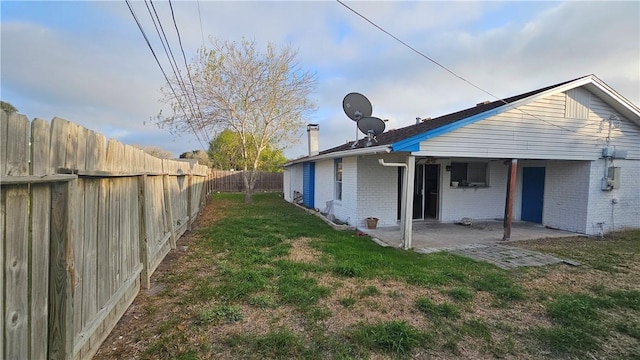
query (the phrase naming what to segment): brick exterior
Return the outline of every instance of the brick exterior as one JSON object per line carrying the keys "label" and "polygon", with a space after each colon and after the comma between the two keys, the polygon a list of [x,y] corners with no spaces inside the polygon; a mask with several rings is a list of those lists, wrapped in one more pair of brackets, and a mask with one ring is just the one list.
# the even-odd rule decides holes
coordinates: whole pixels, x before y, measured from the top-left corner
{"label": "brick exterior", "polygon": [[[445,170],[447,165],[450,165],[451,161],[443,161],[441,167],[440,181],[441,187],[440,195],[441,193],[440,220],[443,222],[453,222],[461,219],[467,217],[474,219],[489,219],[502,218],[504,214],[504,208],[506,192],[507,166],[501,161],[495,161],[489,162],[488,166],[489,180],[488,187],[476,188],[454,188],[450,187],[450,172]],[[454,160],[462,162],[466,160]]]}
{"label": "brick exterior", "polygon": [[[601,183],[605,170],[604,159],[591,163],[591,172],[589,188],[589,208],[586,224],[586,233],[590,235],[596,235],[626,228],[640,228],[640,160],[613,160],[613,165],[621,167],[621,179],[620,188],[609,191],[601,191]],[[618,199],[617,203],[613,204],[613,199]]]}
{"label": "brick exterior", "polygon": [[387,162],[398,162],[402,160],[402,157],[385,155],[386,156],[371,156],[363,157],[358,159],[358,187],[357,222],[357,226],[366,227],[366,217],[375,217],[379,219],[378,226],[390,226],[397,225],[397,194],[398,172],[397,167],[383,167],[378,162],[378,158],[383,158]]}
{"label": "brick exterior", "polygon": [[316,162],[316,173],[315,206],[321,211],[326,212],[327,201],[334,200],[334,162],[332,158],[327,160],[319,161]]}
{"label": "brick exterior", "polygon": [[342,200],[334,202],[334,213],[337,218],[353,226],[357,226],[357,220],[356,215],[358,182],[359,180],[357,176],[357,157],[346,157],[342,159],[343,182],[342,189]]}
{"label": "brick exterior", "polygon": [[543,213],[543,224],[552,227],[580,233],[586,233],[586,227],[590,182],[590,178],[589,173],[591,169],[591,162],[585,161],[551,161],[546,165],[545,182],[545,189]]}

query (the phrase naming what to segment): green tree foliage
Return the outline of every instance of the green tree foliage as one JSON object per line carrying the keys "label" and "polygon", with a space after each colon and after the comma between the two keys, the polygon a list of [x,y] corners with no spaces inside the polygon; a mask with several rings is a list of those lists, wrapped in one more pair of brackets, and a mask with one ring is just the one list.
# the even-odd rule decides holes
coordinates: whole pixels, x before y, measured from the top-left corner
{"label": "green tree foliage", "polygon": [[19,110],[9,103],[4,101],[0,101],[0,106],[3,111],[5,111],[10,114],[13,113],[18,112]]}
{"label": "green tree foliage", "polygon": [[[243,162],[241,138],[239,133],[229,130],[224,130],[211,141],[208,154],[212,162],[212,167],[217,169],[230,170],[242,170],[246,167]],[[268,145],[260,155],[257,171],[277,172],[282,171],[282,165],[286,162],[286,158],[281,150]],[[252,151],[255,147],[250,145],[248,150]],[[255,154],[250,154],[250,157],[255,156]]]}
{"label": "green tree foliage", "polygon": [[212,163],[207,152],[203,151],[205,150],[194,150],[189,152],[185,152],[180,155],[179,158],[186,159],[196,159],[200,165],[204,165],[210,167],[211,167]]}
{"label": "green tree foliage", "polygon": [[[236,133],[239,138],[238,158],[228,159],[228,165],[239,167],[243,170],[246,202],[250,202],[258,171],[262,168],[263,153],[285,148],[299,141],[299,133],[305,122],[305,118],[316,108],[310,97],[316,85],[316,75],[301,68],[296,59],[298,52],[289,46],[278,48],[269,42],[264,51],[259,50],[254,41],[244,39],[239,42],[213,40],[211,48],[203,47],[189,66],[189,72],[193,85],[189,90],[175,93],[171,89],[181,89],[181,79],[173,78],[169,80],[171,87],[162,88],[162,101],[171,105],[174,114],[165,117],[160,114],[157,119],[160,126],[168,128],[177,133],[194,132],[205,137],[227,129]],[[275,155],[266,157],[273,160]]]}

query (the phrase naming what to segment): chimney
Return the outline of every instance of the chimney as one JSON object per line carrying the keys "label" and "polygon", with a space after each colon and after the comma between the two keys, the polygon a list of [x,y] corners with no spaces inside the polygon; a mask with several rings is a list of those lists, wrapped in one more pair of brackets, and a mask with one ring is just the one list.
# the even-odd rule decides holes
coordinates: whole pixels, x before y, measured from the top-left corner
{"label": "chimney", "polygon": [[315,156],[319,154],[319,124],[307,124],[308,142],[308,146],[309,156]]}

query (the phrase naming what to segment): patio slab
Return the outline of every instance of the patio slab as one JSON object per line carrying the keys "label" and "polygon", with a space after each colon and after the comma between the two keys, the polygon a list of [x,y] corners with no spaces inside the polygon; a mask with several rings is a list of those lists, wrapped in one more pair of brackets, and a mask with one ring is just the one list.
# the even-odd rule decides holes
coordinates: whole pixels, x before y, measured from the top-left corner
{"label": "patio slab", "polygon": [[[478,221],[469,226],[426,220],[428,221],[413,221],[412,248],[419,249],[454,247],[476,244],[508,244],[514,241],[575,236],[580,235],[575,233],[547,228],[539,224],[527,222],[514,222],[512,226],[511,238],[508,242],[502,240],[504,230],[502,221]],[[400,226],[392,226],[373,229],[359,228],[359,230],[393,247],[400,247],[402,243]]]}
{"label": "patio slab", "polygon": [[[489,262],[503,269],[508,269],[523,266],[541,266],[563,262],[573,265],[580,265],[574,261],[568,261],[549,255],[508,245],[516,241],[549,238],[576,236],[575,233],[551,229],[538,224],[523,222],[514,223],[512,227],[511,240],[503,242],[503,223],[498,221],[484,221],[476,222],[469,226],[454,224],[445,224],[433,221],[414,222],[413,231],[412,248],[418,253],[429,253],[441,251],[447,251],[472,258],[476,260]],[[401,234],[399,226],[372,229],[359,229],[372,237],[381,246],[401,247]]]}

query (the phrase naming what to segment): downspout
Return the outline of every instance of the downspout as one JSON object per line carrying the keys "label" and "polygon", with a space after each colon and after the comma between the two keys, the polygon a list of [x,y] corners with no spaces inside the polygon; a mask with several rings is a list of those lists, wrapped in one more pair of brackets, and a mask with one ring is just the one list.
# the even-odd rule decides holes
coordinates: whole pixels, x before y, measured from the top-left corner
{"label": "downspout", "polygon": [[[412,213],[413,201],[409,199],[409,198],[413,192],[413,172],[415,168],[415,157],[409,155],[408,164],[404,163],[385,163],[383,159],[378,159],[379,164],[386,167],[401,167],[405,168],[403,175],[403,182],[404,184],[402,194],[403,203],[401,209],[401,226],[402,248],[407,250],[411,247],[412,237]],[[408,191],[410,187],[412,191]]]}

